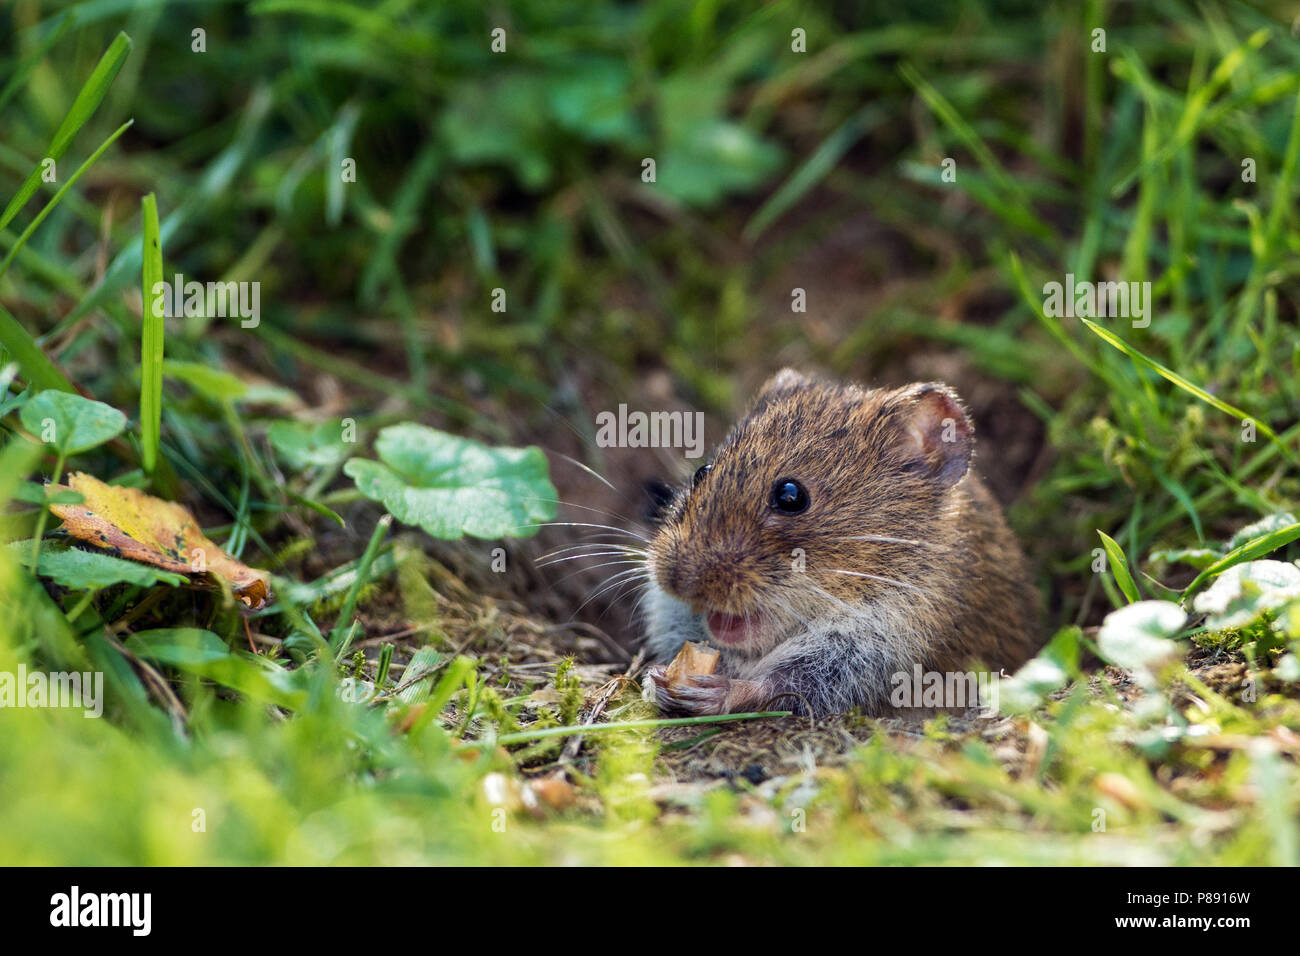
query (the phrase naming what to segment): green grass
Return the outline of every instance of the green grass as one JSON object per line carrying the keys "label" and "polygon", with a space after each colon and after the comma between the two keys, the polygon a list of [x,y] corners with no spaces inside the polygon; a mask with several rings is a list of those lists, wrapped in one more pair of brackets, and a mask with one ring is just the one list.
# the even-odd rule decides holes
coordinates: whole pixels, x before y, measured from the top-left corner
{"label": "green grass", "polygon": [[[512,4],[507,55],[490,52],[491,19],[479,4],[188,3],[182,9],[99,2],[18,4],[0,17],[0,502],[0,628],[0,668],[102,670],[108,704],[102,721],[51,708],[1,710],[0,861],[30,863],[639,862],[1297,864],[1300,603],[1273,604],[1225,632],[1195,614],[1173,635],[1185,653],[1152,673],[1139,702],[1081,652],[1112,646],[1093,629],[1109,612],[1142,598],[1191,603],[1242,561],[1296,557],[1300,382],[1300,48],[1285,4],[959,2],[838,22],[811,4]],[[1011,400],[1001,436],[1041,433],[1047,448],[1011,516],[1034,562],[1058,634],[1025,710],[993,726],[934,720],[917,736],[882,729],[851,754],[777,779],[654,790],[656,759],[706,752],[782,717],[668,731],[631,692],[613,698],[576,759],[566,747],[598,680],[562,666],[528,670],[517,612],[461,581],[410,529],[395,534],[341,471],[386,426],[415,419],[501,445],[576,439],[583,462],[600,471],[581,388],[617,403],[652,369],[666,372],[683,399],[726,420],[767,366],[791,361],[861,380],[884,378],[937,351]],[[59,587],[24,564],[45,526],[42,492],[20,482],[62,473],[65,458],[22,426],[22,408],[42,389],[81,393],[138,417],[123,434],[72,455],[66,467],[188,503],[227,552],[274,574],[275,604],[246,617],[221,590]],[[202,281],[261,282],[262,324],[179,316],[165,327],[148,307],[165,246],[170,267]],[[1051,316],[1042,287],[1066,277],[1152,282],[1152,323]],[[484,788],[566,767],[579,798],[570,810],[500,814]],[[346,678],[377,685],[379,705],[345,700]],[[791,318],[789,286],[807,285],[811,311]],[[1256,608],[1268,587],[1252,579],[1237,601]],[[326,375],[345,392],[335,406],[315,388]],[[808,53],[789,53],[792,28],[807,30]],[[658,183],[640,182],[643,158],[657,158]],[[393,663],[417,649],[429,674]],[[1094,27],[1107,28],[1107,52],[1091,52]],[[202,25],[207,50],[190,50],[190,30]]]}
{"label": "green grass", "polygon": [[158,463],[160,438],[164,353],[165,347],[165,316],[156,306],[156,285],[164,282],[162,254],[156,197],[150,194],[143,198],[143,234],[141,368],[140,398],[141,464],[146,473],[153,473]]}

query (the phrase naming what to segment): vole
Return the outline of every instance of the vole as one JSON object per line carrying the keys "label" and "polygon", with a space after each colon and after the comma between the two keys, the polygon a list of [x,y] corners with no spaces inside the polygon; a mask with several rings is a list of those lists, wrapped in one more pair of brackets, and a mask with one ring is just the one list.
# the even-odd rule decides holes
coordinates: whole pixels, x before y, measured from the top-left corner
{"label": "vole", "polygon": [[[971,468],[975,430],[958,394],[942,383],[920,383],[890,390],[829,382],[784,369],[766,382],[747,415],[728,434],[713,459],[667,502],[647,554],[646,647],[658,662],[646,674],[660,709],[675,714],[704,715],[756,710],[770,704],[802,714],[825,715],[857,708],[874,715],[894,713],[889,697],[900,673],[911,679],[916,663],[926,672],[1010,671],[1030,658],[1041,644],[1038,597],[1023,554],[992,495]],[[721,651],[716,674],[668,684],[663,667],[687,641],[707,642]]]}

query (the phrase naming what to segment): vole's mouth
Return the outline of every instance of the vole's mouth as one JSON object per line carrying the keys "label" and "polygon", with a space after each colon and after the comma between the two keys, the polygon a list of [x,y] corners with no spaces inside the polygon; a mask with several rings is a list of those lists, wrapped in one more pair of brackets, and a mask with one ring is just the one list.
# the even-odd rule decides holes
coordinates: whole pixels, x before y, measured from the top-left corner
{"label": "vole's mouth", "polygon": [[734,646],[745,643],[753,633],[757,631],[760,622],[755,615],[739,616],[711,610],[706,617],[706,624],[710,635],[721,644]]}

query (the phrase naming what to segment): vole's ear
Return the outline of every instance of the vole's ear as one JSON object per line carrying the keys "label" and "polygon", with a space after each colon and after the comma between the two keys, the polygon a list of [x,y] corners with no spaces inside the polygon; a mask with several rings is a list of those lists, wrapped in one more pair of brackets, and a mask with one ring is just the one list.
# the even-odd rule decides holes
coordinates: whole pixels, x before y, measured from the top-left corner
{"label": "vole's ear", "polygon": [[925,383],[906,387],[898,393],[903,405],[902,417],[903,431],[902,441],[905,448],[934,480],[944,489],[953,485],[967,472],[974,447],[973,425],[956,392],[949,387],[939,383]]}
{"label": "vole's ear", "polygon": [[758,400],[768,399],[779,393],[797,390],[813,385],[814,380],[792,368],[787,367],[781,370],[768,379],[759,391]]}

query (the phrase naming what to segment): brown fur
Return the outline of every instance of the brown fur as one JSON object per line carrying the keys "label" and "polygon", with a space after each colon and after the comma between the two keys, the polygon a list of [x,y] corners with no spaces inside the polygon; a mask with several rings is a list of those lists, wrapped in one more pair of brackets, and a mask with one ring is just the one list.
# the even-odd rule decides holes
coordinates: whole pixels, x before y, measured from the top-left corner
{"label": "brown fur", "polygon": [[[697,616],[713,610],[761,621],[742,647],[724,646],[719,676],[668,689],[656,670],[656,693],[664,709],[691,714],[747,710],[784,695],[780,705],[802,712],[829,713],[857,706],[878,714],[889,710],[890,677],[919,663],[924,671],[1012,670],[1028,660],[1041,644],[1037,595],[1020,550],[989,491],[968,467],[973,451],[973,426],[954,392],[940,384],[919,384],[896,390],[874,390],[813,380],[787,369],[766,383],[750,412],[723,441],[707,474],[677,496],[649,550],[652,592],[649,647],[664,661],[687,639],[708,638]],[[811,503],[801,514],[785,514],[770,504],[773,482],[791,477],[804,484]]]}

